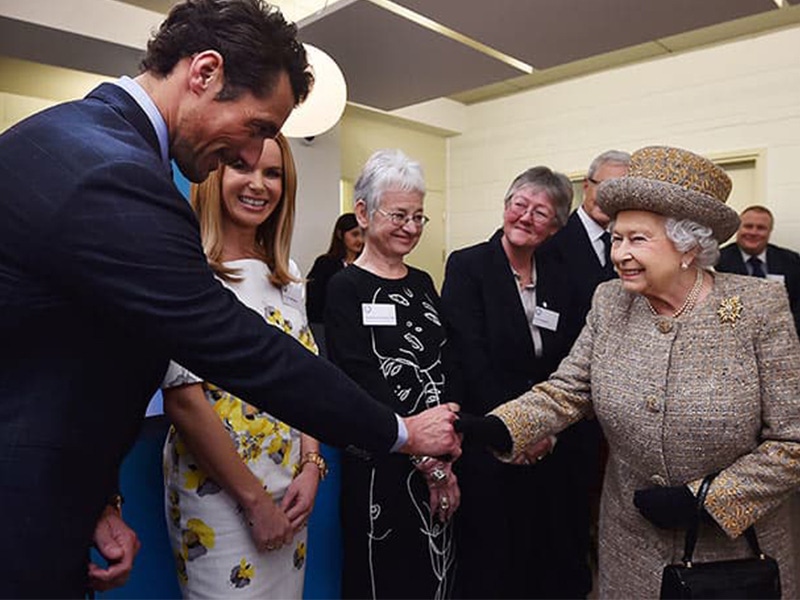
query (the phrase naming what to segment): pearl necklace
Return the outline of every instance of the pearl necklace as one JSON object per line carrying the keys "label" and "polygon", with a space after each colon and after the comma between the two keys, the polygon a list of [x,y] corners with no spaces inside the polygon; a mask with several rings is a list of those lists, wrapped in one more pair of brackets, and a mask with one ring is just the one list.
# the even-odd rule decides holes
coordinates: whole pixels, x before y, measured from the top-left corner
{"label": "pearl necklace", "polygon": [[[672,318],[677,318],[685,313],[691,312],[695,305],[698,299],[703,286],[704,279],[703,276],[703,269],[698,268],[696,280],[682,305],[672,314]],[[645,300],[652,315],[659,316],[658,312],[646,297]]]}

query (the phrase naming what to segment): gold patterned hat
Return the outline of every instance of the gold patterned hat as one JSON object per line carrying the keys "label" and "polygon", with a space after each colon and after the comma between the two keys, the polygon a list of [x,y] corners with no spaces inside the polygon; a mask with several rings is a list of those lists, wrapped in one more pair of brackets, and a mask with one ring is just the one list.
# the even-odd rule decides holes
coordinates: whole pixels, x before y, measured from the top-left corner
{"label": "gold patterned hat", "polygon": [[597,201],[602,210],[613,219],[620,210],[644,210],[679,219],[688,219],[711,228],[715,238],[720,242],[725,242],[739,227],[739,218],[736,212],[725,204],[733,184],[725,171],[708,159],[683,149],[663,146],[649,146],[632,153],[629,171],[626,176],[605,181],[598,187]]}

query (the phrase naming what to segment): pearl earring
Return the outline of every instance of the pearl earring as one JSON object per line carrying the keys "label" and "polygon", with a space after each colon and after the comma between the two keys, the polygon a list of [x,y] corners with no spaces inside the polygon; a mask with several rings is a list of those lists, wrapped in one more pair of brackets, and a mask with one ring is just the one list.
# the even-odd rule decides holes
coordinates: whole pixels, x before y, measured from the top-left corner
{"label": "pearl earring", "polygon": [[683,270],[687,270],[689,265],[685,262],[682,262],[681,265],[681,269]]}

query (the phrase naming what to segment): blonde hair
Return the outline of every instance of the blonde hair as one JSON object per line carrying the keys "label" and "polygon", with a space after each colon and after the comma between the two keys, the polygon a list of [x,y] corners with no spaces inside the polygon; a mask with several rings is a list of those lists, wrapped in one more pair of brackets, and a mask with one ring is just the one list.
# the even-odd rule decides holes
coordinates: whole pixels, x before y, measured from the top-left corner
{"label": "blonde hair", "polygon": [[[289,271],[290,250],[295,214],[295,202],[297,183],[297,174],[291,150],[287,140],[281,133],[274,138],[280,150],[282,159],[282,194],[277,206],[268,219],[257,228],[255,246],[259,257],[270,269],[269,281],[277,288],[299,280],[292,276]],[[199,221],[203,248],[209,263],[216,274],[226,280],[235,280],[239,278],[239,270],[226,267],[222,264],[223,245],[221,220],[222,216],[222,180],[227,167],[222,165],[201,184],[191,184],[190,201]]]}

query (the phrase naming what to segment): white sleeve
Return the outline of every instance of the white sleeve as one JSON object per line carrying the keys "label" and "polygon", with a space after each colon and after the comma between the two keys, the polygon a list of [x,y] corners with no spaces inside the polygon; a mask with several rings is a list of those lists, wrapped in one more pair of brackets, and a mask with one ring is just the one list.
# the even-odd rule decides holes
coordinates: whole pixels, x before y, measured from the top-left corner
{"label": "white sleeve", "polygon": [[192,372],[171,360],[168,369],[164,377],[161,385],[161,389],[166,389],[194,383],[200,383],[204,380],[196,376]]}

